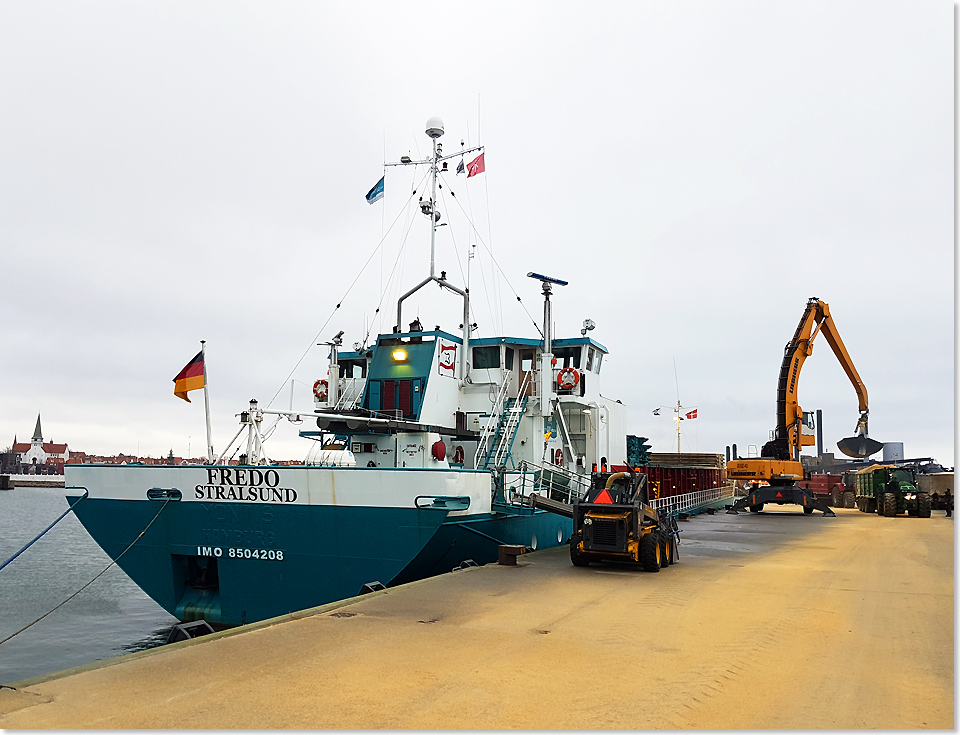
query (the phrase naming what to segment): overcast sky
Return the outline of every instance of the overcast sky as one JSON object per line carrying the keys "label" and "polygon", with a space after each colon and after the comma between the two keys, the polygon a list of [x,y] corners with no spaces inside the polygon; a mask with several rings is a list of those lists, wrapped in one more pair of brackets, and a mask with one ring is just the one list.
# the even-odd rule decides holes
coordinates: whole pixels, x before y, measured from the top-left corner
{"label": "overcast sky", "polygon": [[[870,395],[870,436],[904,444],[905,455],[954,463],[954,5],[946,0],[782,2],[732,0],[593,3],[54,2],[7,0],[0,5],[0,445],[30,438],[39,411],[45,437],[91,453],[204,454],[203,393],[188,404],[172,396],[172,379],[206,340],[215,449],[231,438],[247,399],[289,407],[289,375],[319,332],[324,341],[343,328],[347,345],[362,340],[381,298],[391,326],[397,297],[428,274],[427,220],[404,214],[414,171],[388,169],[385,199],[370,207],[363,198],[391,160],[427,154],[424,121],[437,114],[446,123],[445,151],[483,143],[487,172],[469,180],[448,175],[436,262],[460,286],[467,249],[477,244],[470,283],[479,335],[537,336],[530,319],[542,313],[538,284],[524,276],[531,269],[570,281],[554,298],[557,336],[576,336],[585,317],[597,322],[591,336],[609,349],[600,390],[627,405],[627,431],[653,438],[655,451],[677,450],[670,409],[678,398],[699,417],[683,423],[683,451],[723,452],[726,445],[762,445],[773,427],[781,355],[811,295],[825,300]],[[823,409],[826,450],[853,432],[858,415],[856,393],[822,338],[801,374],[800,401],[806,410]],[[410,307],[426,325],[457,331],[459,299],[429,294]],[[308,387],[325,372],[326,351],[315,347],[293,373],[295,407],[312,409]],[[309,446],[284,422],[271,440],[271,457],[303,458]],[[402,278],[388,278],[402,246]],[[507,278],[494,281],[490,251]]]}

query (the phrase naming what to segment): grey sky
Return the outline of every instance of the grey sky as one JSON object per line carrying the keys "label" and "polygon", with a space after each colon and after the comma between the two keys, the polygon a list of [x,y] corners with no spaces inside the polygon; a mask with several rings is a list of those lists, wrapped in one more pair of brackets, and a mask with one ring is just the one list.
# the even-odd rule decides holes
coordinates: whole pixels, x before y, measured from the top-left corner
{"label": "grey sky", "polygon": [[[573,336],[587,316],[598,323],[592,336],[611,350],[602,375],[604,393],[628,405],[628,431],[652,437],[657,451],[676,451],[669,410],[657,419],[651,409],[677,403],[699,408],[699,419],[684,423],[683,450],[722,452],[729,443],[761,445],[775,424],[776,383],[782,351],[811,295],[826,301],[869,392],[873,438],[904,443],[907,456],[932,456],[952,466],[954,390],[954,5],[944,1],[775,2],[489,3],[42,2],[10,0],[0,5],[0,308],[4,325],[0,366],[0,445],[30,436],[39,410],[46,437],[92,453],[203,453],[202,394],[189,405],[172,396],[172,378],[207,339],[215,447],[233,436],[236,414],[251,396],[288,406],[288,374],[400,211],[411,184],[409,172],[388,171],[386,200],[370,207],[362,197],[383,173],[382,162],[428,151],[423,122],[435,114],[446,121],[445,152],[480,140],[486,147],[486,174],[450,183],[510,281],[495,286],[482,244],[470,282],[480,334],[535,335],[511,288],[535,317],[541,312],[537,285],[523,274],[532,269],[570,280],[554,299],[558,333]],[[802,373],[800,397],[805,410],[823,409],[826,448],[854,430],[857,396],[822,339]],[[363,338],[408,220],[401,221],[321,337],[345,330],[348,345]],[[439,236],[438,265],[457,281],[468,238],[448,200],[450,227]],[[403,262],[404,291],[425,276],[428,255],[426,222],[414,219]],[[430,296],[418,307],[425,324],[456,330],[458,301]],[[326,368],[318,348],[295,372],[297,407],[310,407],[307,388]],[[283,423],[273,439],[272,457],[302,458],[308,447]]]}

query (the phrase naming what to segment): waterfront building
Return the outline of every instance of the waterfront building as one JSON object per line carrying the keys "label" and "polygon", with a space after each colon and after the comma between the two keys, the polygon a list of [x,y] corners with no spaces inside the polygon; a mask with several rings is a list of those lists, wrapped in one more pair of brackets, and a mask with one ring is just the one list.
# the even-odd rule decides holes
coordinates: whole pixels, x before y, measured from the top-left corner
{"label": "waterfront building", "polygon": [[52,469],[58,473],[62,473],[64,464],[68,461],[70,454],[66,443],[43,442],[40,416],[39,413],[35,429],[30,442],[17,442],[15,436],[11,452],[16,456],[16,461],[24,471],[31,467],[46,467],[48,472]]}

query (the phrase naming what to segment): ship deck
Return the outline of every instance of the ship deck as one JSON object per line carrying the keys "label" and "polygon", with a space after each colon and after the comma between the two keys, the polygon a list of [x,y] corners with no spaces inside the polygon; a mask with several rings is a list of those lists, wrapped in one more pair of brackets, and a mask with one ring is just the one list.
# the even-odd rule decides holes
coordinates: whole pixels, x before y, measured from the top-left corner
{"label": "ship deck", "polygon": [[932,519],[886,518],[838,508],[836,518],[803,515],[799,507],[785,505],[779,513],[698,515],[683,523],[679,563],[654,575],[616,564],[573,568],[564,547],[523,555],[515,567],[492,565],[459,571],[268,621],[0,688],[0,728],[156,728],[173,729],[350,728],[618,729],[683,728],[954,728],[954,522],[936,510]]}

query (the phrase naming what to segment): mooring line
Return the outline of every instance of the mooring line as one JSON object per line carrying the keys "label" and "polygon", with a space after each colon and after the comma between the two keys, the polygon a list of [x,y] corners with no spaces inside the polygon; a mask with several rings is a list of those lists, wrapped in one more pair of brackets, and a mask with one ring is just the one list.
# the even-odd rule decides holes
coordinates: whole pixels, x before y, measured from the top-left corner
{"label": "mooring line", "polygon": [[71,511],[72,511],[77,504],[88,496],[88,490],[85,488],[74,487],[64,489],[83,489],[84,493],[73,505],[69,506],[67,510],[43,531],[8,559],[0,565],[0,571],[4,568],[24,552],[28,548],[41,538]]}
{"label": "mooring line", "polygon": [[105,573],[113,566],[140,540],[150,527],[154,523],[171,499],[167,498],[154,517],[147,525],[116,559],[112,560],[104,569],[82,587],[52,609],[43,615],[19,630],[8,636],[0,641],[0,646],[44,619],[75,597]]}

